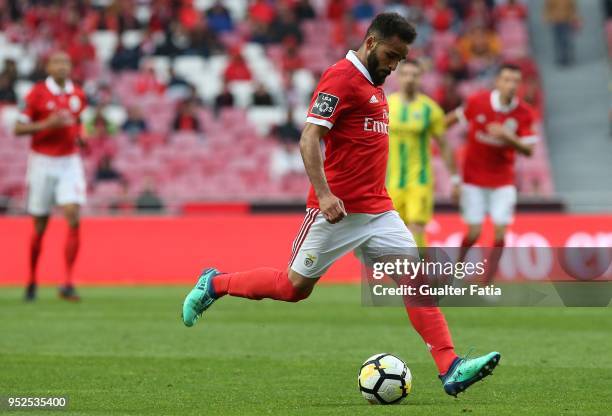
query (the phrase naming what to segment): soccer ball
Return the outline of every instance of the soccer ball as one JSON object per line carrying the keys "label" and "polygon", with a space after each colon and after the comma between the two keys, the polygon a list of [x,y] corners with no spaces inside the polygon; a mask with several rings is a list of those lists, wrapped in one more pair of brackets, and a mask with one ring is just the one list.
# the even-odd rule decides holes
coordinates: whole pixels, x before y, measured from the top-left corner
{"label": "soccer ball", "polygon": [[399,358],[393,355],[386,353],[380,353],[372,356],[365,361],[361,367],[358,376],[358,382],[359,388],[364,398],[372,404],[396,404],[400,402],[410,393],[412,381],[411,372],[405,363]]}

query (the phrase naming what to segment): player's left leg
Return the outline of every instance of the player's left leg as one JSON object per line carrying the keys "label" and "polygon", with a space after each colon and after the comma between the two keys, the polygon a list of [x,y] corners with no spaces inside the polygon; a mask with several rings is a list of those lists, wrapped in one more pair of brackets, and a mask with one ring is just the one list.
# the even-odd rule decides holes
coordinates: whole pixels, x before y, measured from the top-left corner
{"label": "player's left leg", "polygon": [[73,274],[74,267],[80,247],[80,206],[84,205],[86,201],[86,196],[85,192],[86,188],[84,171],[80,157],[77,155],[71,155],[62,160],[61,170],[59,172],[58,185],[56,191],[56,200],[58,204],[62,209],[66,220],[68,224],[68,233],[64,250],[66,269],[65,283],[59,288],[59,296],[64,299],[72,301],[77,301],[81,299],[77,294],[74,287]]}
{"label": "player's left leg", "polygon": [[73,271],[80,245],[80,208],[78,204],[67,204],[62,206],[63,212],[68,225],[68,233],[66,238],[64,251],[66,272],[64,284],[59,288],[59,296],[65,300],[76,301],[80,299],[74,287],[73,276]]}
{"label": "player's left leg", "polygon": [[483,281],[484,285],[491,284],[494,280],[505,245],[505,236],[507,228],[512,222],[517,199],[517,193],[516,188],[512,185],[507,185],[492,190],[489,197],[490,214],[494,225],[494,243],[488,258],[487,265],[487,271],[484,276]]}
{"label": "player's left leg", "polygon": [[[490,373],[499,361],[500,353],[494,352],[474,359],[460,358],[456,355],[448,325],[440,309],[431,302],[420,302],[424,299],[405,299],[406,311],[413,327],[419,334],[427,346],[437,366],[446,393],[455,396]],[[363,245],[362,250],[373,261],[406,258],[413,261],[418,261],[418,254],[416,250],[416,245],[412,236],[397,214],[393,211],[381,215],[373,226],[373,236]]]}
{"label": "player's left leg", "polygon": [[482,226],[487,210],[487,203],[489,191],[485,188],[470,184],[463,184],[461,187],[460,204],[461,216],[463,220],[467,225],[467,231],[462,240],[457,262],[463,262],[465,259],[469,250],[478,240],[481,234]]}
{"label": "player's left leg", "polygon": [[330,224],[317,209],[309,208],[303,223],[293,244],[293,251],[287,271],[271,268],[260,268],[248,271],[222,274],[215,269],[206,269],[201,275],[196,285],[187,296],[183,304],[182,318],[185,325],[189,327],[193,326],[199,317],[219,298],[227,295],[257,300],[267,298],[280,301],[295,302],[305,299],[309,296],[318,280],[334,261],[361,244],[367,237],[367,216],[359,214],[350,214],[337,224]]}

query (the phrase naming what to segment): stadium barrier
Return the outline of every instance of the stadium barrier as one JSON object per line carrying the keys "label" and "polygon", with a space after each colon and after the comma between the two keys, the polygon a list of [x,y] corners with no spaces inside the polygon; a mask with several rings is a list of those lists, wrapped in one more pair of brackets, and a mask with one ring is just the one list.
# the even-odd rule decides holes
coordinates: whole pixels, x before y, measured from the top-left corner
{"label": "stadium barrier", "polygon": [[[233,213],[183,217],[90,217],[83,220],[82,227],[81,250],[75,269],[76,281],[80,284],[192,284],[196,275],[204,267],[213,265],[224,271],[235,271],[264,266],[283,268],[287,266],[292,242],[304,216],[297,214],[258,215],[237,212]],[[519,214],[507,239],[507,246],[545,246],[612,247],[612,215],[526,214]],[[28,249],[32,226],[28,217],[0,217],[0,285],[24,284],[28,273]],[[39,265],[40,283],[53,284],[60,282],[64,273],[63,251],[66,225],[62,219],[54,218],[50,223]],[[458,247],[464,227],[457,214],[441,214],[427,227],[430,246]],[[360,265],[353,255],[348,255],[334,265],[324,278],[324,282],[358,282]],[[492,237],[491,227],[487,227],[482,245],[490,244]]]}

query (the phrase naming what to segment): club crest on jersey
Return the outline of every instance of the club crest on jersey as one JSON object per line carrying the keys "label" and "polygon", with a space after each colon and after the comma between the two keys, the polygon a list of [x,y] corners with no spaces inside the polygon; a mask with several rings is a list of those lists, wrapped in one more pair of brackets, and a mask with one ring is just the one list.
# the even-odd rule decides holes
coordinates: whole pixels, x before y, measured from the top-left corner
{"label": "club crest on jersey", "polygon": [[513,118],[509,118],[504,121],[503,126],[507,129],[514,133],[516,133],[518,129],[518,121]]}
{"label": "club crest on jersey", "polygon": [[315,261],[316,261],[316,256],[311,254],[306,254],[306,257],[304,261],[304,265],[309,268],[313,266]]}
{"label": "club crest on jersey", "polygon": [[79,97],[75,95],[71,95],[69,99],[69,104],[70,110],[74,112],[78,112],[81,108],[81,101]]}
{"label": "club crest on jersey", "polygon": [[315,115],[320,116],[324,118],[328,118],[332,116],[339,101],[339,98],[333,95],[323,92],[319,92],[310,112]]}

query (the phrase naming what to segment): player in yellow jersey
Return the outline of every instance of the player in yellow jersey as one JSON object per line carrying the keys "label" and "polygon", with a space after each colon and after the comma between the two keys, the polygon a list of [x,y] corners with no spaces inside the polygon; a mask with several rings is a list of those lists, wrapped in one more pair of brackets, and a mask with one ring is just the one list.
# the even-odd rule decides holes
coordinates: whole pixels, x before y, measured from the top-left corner
{"label": "player in yellow jersey", "polygon": [[436,140],[446,165],[452,175],[453,187],[452,197],[455,202],[458,198],[460,181],[450,147],[445,139],[445,114],[436,102],[420,92],[420,81],[423,69],[417,60],[405,60],[398,69],[398,78],[401,90],[389,96],[388,101],[390,111],[389,120],[389,156],[386,186],[396,209],[412,233],[419,247],[426,247],[425,226],[433,216],[434,191],[431,160],[431,138]]}

